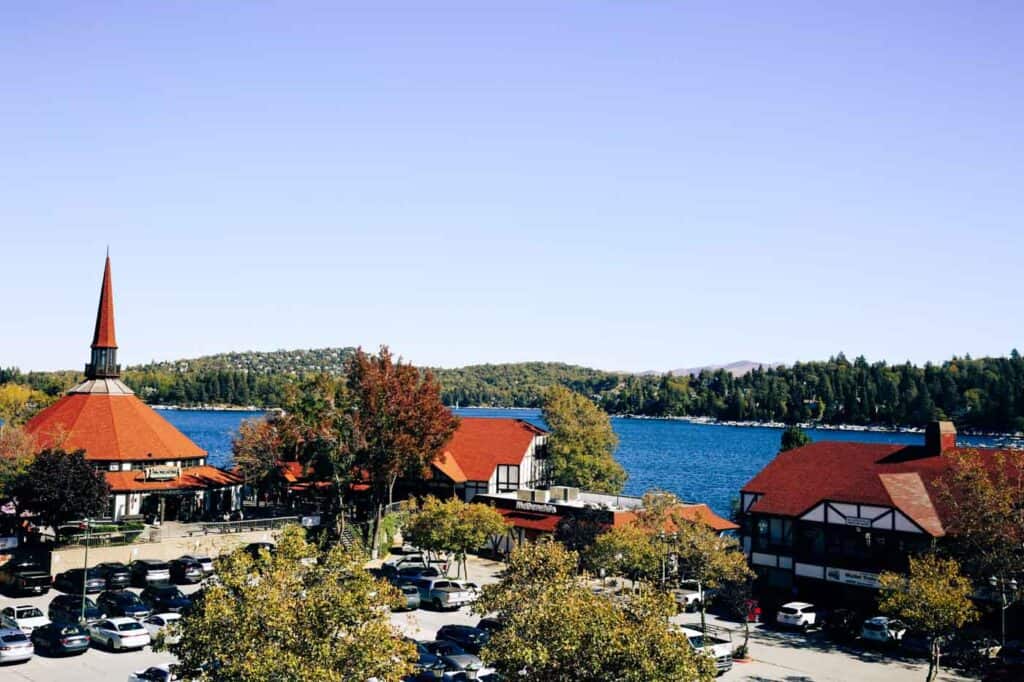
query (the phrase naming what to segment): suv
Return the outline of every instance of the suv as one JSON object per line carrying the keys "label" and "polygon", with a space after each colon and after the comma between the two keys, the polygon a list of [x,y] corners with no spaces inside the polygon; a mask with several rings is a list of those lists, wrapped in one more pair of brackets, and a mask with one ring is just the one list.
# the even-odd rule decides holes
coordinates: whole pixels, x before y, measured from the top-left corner
{"label": "suv", "polygon": [[102,592],[106,586],[106,578],[95,568],[87,569],[75,568],[58,574],[53,581],[53,586],[62,592],[73,595],[80,595],[84,592],[88,594]]}
{"label": "suv", "polygon": [[128,567],[119,562],[105,562],[96,565],[95,569],[106,581],[106,589],[122,589],[128,586],[131,581],[131,576]]}
{"label": "suv", "polygon": [[169,565],[164,561],[148,559],[140,559],[132,562],[129,566],[131,581],[134,586],[144,587],[153,583],[165,583],[170,581],[170,574]]}
{"label": "suv", "polygon": [[[82,615],[83,597],[71,595],[59,595],[50,602],[48,609],[48,616],[52,622],[61,623],[78,623]],[[105,615],[90,598],[84,598],[85,606],[84,616],[87,623],[93,623],[105,618]]]}
{"label": "suv", "polygon": [[97,606],[109,617],[122,616],[140,619],[147,617],[153,612],[134,592],[126,591],[105,591],[97,599]]}
{"label": "suv", "polygon": [[11,559],[0,567],[0,587],[10,594],[45,594],[51,589],[52,578],[48,570],[35,560],[26,557]]}
{"label": "suv", "polygon": [[482,629],[465,625],[455,625],[449,624],[441,627],[436,634],[436,640],[446,640],[454,642],[468,652],[479,656],[481,650],[491,639],[490,633]]}
{"label": "suv", "polygon": [[203,579],[205,574],[202,565],[196,560],[191,558],[181,557],[170,561],[170,573],[171,581],[178,584],[185,583],[198,583]]}
{"label": "suv", "polygon": [[168,612],[179,613],[184,613],[190,610],[192,606],[192,601],[183,595],[178,587],[167,584],[148,585],[140,595],[142,601],[151,607],[153,613],[164,613]]}
{"label": "suv", "polygon": [[678,606],[683,610],[687,612],[697,611],[704,600],[704,592],[699,580],[681,580],[678,588],[672,590],[672,595]]}
{"label": "suv", "polygon": [[798,628],[805,631],[814,626],[818,625],[818,620],[816,608],[813,604],[802,602],[790,602],[781,606],[778,611],[776,616],[776,620],[779,625]]}

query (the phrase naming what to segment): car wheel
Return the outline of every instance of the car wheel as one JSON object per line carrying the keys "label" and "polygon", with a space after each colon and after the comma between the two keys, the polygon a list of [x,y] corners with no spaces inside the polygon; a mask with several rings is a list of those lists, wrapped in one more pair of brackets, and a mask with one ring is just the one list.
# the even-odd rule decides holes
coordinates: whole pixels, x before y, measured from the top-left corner
{"label": "car wheel", "polygon": [[435,599],[432,604],[435,610],[439,611],[443,610],[443,607],[441,602],[440,599]]}

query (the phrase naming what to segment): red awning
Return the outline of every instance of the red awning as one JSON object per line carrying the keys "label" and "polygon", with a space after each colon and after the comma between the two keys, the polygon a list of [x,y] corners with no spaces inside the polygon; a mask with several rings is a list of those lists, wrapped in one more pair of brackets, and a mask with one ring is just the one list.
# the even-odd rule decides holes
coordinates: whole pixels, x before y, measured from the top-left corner
{"label": "red awning", "polygon": [[533,530],[550,533],[554,532],[561,518],[556,515],[530,513],[513,510],[497,509],[514,527]]}

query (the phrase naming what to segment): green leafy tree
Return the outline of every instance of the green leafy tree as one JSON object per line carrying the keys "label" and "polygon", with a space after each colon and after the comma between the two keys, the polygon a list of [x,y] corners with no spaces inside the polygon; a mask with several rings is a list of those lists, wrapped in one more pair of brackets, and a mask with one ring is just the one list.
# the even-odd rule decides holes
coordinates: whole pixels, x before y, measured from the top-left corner
{"label": "green leafy tree", "polygon": [[811,440],[810,436],[798,426],[792,425],[786,427],[782,434],[780,452],[784,452],[810,444]]}
{"label": "green leafy tree", "polygon": [[628,577],[635,585],[639,581],[654,581],[663,569],[665,554],[657,544],[655,536],[647,530],[636,524],[617,526],[598,536],[589,550],[585,554],[585,565],[593,571],[604,571],[606,575],[622,575]]}
{"label": "green leafy tree", "polygon": [[611,426],[609,417],[587,398],[561,386],[551,387],[546,394],[543,409],[543,418],[550,428],[547,444],[551,465],[551,478],[557,484],[575,486],[599,492],[620,493],[627,477],[621,465],[615,460],[614,455],[618,440]]}
{"label": "green leafy tree", "polygon": [[484,649],[482,657],[492,663],[501,675],[526,682],[637,682],[653,680],[712,680],[715,674],[710,660],[693,652],[682,635],[674,631],[667,618],[674,613],[674,603],[664,595],[653,593],[639,594],[623,604],[593,593],[576,573],[578,557],[555,542],[522,544],[512,552],[505,576],[501,583],[484,587],[482,598],[473,607],[479,613],[496,613],[505,624]]}
{"label": "green leafy tree", "polygon": [[9,494],[17,500],[18,509],[36,514],[49,526],[55,529],[70,521],[99,516],[107,512],[110,489],[102,473],[97,471],[85,459],[83,450],[70,453],[52,449],[41,452],[9,486]]}
{"label": "green leafy tree", "polygon": [[10,383],[0,383],[0,432],[9,427],[20,425],[30,419],[37,412],[52,402],[53,398],[45,393],[30,386],[12,382]]}
{"label": "green leafy tree", "polygon": [[459,568],[458,574],[468,577],[467,554],[482,547],[490,539],[502,536],[508,532],[508,524],[502,515],[490,506],[477,503],[467,503],[457,498],[450,498],[442,501],[434,497],[426,497],[419,506],[411,508],[403,532],[403,537],[416,546],[432,552],[447,552],[453,555]]}
{"label": "green leafy tree", "polygon": [[[257,560],[240,550],[217,560],[218,582],[206,587],[193,612],[182,621],[180,642],[169,647],[186,671],[201,671],[188,679],[223,682],[248,682],[255,679],[303,682],[342,682],[375,678],[383,682],[397,682],[412,672],[417,657],[415,647],[389,623],[388,609],[401,603],[396,588],[374,578],[363,568],[367,557],[361,550],[337,545],[322,553],[305,539],[303,529],[293,525],[283,529],[274,554],[263,553]],[[308,560],[318,556],[316,564]]]}
{"label": "green leafy tree", "polygon": [[929,667],[926,680],[930,682],[939,674],[942,639],[977,618],[977,613],[971,599],[973,591],[971,581],[962,575],[956,560],[942,558],[932,554],[926,554],[919,557],[910,557],[909,575],[887,572],[880,574],[879,610],[884,614],[900,619],[913,629],[923,632],[931,638]]}

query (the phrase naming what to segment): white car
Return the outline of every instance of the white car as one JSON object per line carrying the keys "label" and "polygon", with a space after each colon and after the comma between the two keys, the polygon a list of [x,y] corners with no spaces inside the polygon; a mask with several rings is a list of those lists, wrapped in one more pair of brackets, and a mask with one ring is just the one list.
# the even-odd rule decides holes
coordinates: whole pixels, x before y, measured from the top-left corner
{"label": "white car", "polygon": [[163,664],[150,667],[146,669],[133,672],[128,678],[128,682],[171,682],[179,679],[171,669],[171,664]]}
{"label": "white car", "polygon": [[34,647],[31,641],[25,633],[18,629],[8,628],[0,628],[0,663],[10,663],[30,660],[34,654]]}
{"label": "white car", "polygon": [[18,629],[30,635],[34,629],[47,625],[51,622],[38,607],[30,605],[20,605],[4,608],[0,614],[0,627]]}
{"label": "white car", "polygon": [[816,608],[813,604],[804,602],[790,602],[781,606],[777,612],[776,621],[779,625],[806,630],[818,624],[817,613]]}
{"label": "white car", "polygon": [[862,624],[861,636],[866,642],[889,645],[898,643],[906,633],[906,627],[901,621],[882,616],[878,616],[867,620]]}
{"label": "white car", "polygon": [[209,576],[215,572],[213,560],[211,557],[204,555],[185,555],[179,558],[182,559],[190,559],[199,563],[203,570],[204,576]]}
{"label": "white car", "polygon": [[179,622],[182,614],[169,612],[165,613],[155,614],[143,620],[142,624],[151,637],[151,640],[155,640],[158,634],[164,632],[164,643],[169,645],[178,643],[181,639]]}
{"label": "white car", "polygon": [[91,641],[111,651],[129,649],[138,649],[150,644],[151,640],[150,634],[138,620],[126,617],[117,617],[98,621],[88,627]]}

